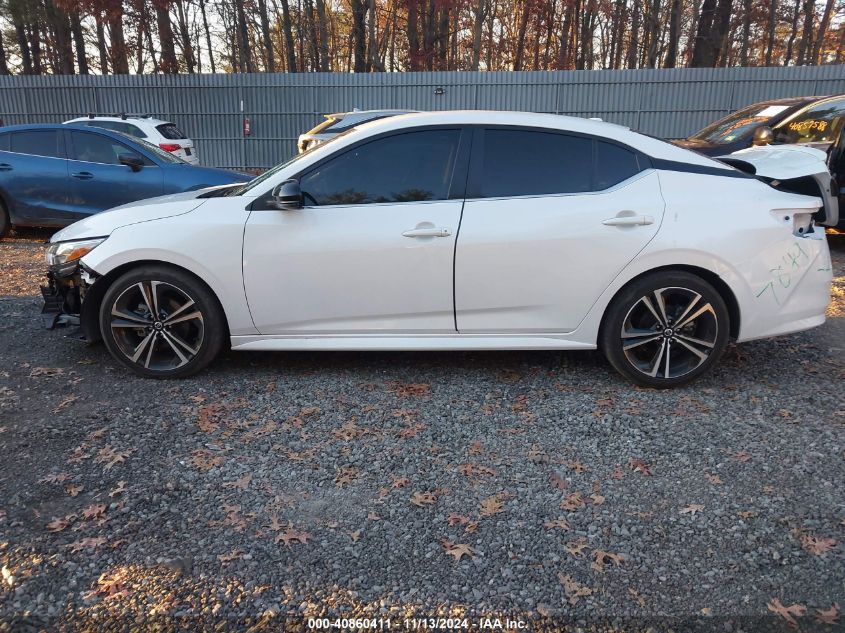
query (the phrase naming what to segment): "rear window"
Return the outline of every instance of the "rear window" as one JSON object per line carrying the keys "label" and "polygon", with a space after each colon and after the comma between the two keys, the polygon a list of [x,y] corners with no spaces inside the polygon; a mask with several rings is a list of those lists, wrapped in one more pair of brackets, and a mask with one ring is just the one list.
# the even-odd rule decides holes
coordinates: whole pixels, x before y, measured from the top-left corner
{"label": "rear window", "polygon": [[186,135],[173,123],[167,123],[156,126],[157,131],[166,139],[173,140],[187,139]]}
{"label": "rear window", "polygon": [[335,125],[331,127],[331,132],[341,132],[352,128],[356,126],[393,116],[393,114],[381,114],[366,118],[354,120],[343,119],[339,120]]}
{"label": "rear window", "polygon": [[10,145],[10,151],[18,153],[39,156],[59,158],[64,158],[59,147],[59,135],[57,130],[31,130],[33,131],[15,132],[11,134]]}
{"label": "rear window", "polygon": [[9,138],[10,134],[2,134],[0,137],[0,151],[9,151],[10,143]]}

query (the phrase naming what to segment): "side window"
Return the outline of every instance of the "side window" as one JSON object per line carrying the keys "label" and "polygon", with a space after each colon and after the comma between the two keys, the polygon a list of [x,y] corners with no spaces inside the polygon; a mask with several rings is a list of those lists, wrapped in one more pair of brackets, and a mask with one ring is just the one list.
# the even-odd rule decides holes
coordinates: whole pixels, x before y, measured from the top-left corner
{"label": "side window", "polygon": [[626,148],[610,143],[596,140],[596,190],[600,191],[614,186],[633,176],[641,171],[636,154]]}
{"label": "side window", "polygon": [[71,131],[72,147],[69,155],[69,159],[87,162],[119,165],[118,155],[122,153],[137,153],[124,145],[108,137],[93,133]]}
{"label": "side window", "polygon": [[403,202],[447,199],[459,144],[460,131],[443,129],[404,133],[376,140],[348,151],[322,164],[300,179],[300,187],[306,196],[306,205],[366,204],[392,202]]}
{"label": "side window", "polygon": [[826,101],[812,106],[777,127],[775,131],[775,138],[778,143],[823,143],[835,141],[838,133],[845,121],[845,99]]}
{"label": "side window", "polygon": [[47,157],[64,158],[59,146],[59,137],[58,130],[34,130],[22,132],[14,132],[10,134],[10,151],[18,153]]}
{"label": "side window", "polygon": [[502,197],[583,192],[592,191],[592,139],[551,132],[501,129],[487,129],[484,136],[481,190],[481,197]]}
{"label": "side window", "polygon": [[123,124],[125,129],[118,130],[136,138],[147,138],[147,136],[141,128],[135,125],[130,123]]}
{"label": "side window", "polygon": [[9,151],[10,147],[10,134],[0,134],[0,151]]}

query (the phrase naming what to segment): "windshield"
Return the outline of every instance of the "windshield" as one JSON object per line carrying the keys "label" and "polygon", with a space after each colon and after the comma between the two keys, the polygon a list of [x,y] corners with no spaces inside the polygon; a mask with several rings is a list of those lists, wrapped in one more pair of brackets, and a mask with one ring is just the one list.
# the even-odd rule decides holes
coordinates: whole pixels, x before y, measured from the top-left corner
{"label": "windshield", "polygon": [[751,132],[758,126],[771,124],[771,120],[793,106],[773,103],[757,103],[742,109],[717,121],[691,136],[688,140],[717,144],[726,144],[736,140]]}
{"label": "windshield", "polygon": [[314,152],[316,149],[324,147],[329,143],[331,143],[351,132],[350,130],[331,138],[320,144],[315,145],[303,152],[296,155],[289,160],[270,169],[261,175],[250,181],[240,188],[235,191],[230,195],[242,195],[252,190],[274,176],[279,172]]}

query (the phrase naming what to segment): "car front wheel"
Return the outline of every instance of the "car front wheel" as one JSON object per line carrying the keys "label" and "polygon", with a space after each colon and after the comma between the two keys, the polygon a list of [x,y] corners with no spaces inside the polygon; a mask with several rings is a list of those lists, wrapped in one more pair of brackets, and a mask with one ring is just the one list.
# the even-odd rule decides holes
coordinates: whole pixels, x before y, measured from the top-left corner
{"label": "car front wheel", "polygon": [[668,388],[688,383],[707,371],[718,361],[728,343],[730,327],[727,307],[719,293],[708,283],[696,275],[681,271],[666,271],[648,275],[636,281],[618,295],[610,305],[600,336],[600,345],[609,361],[617,371],[639,385],[656,388]]}
{"label": "car front wheel", "polygon": [[157,378],[175,378],[189,376],[201,370],[210,363],[222,347],[226,332],[223,314],[212,292],[201,282],[189,274],[179,270],[156,266],[146,266],[128,272],[116,280],[105,293],[100,311],[100,324],[102,337],[110,353],[120,362],[142,376]]}

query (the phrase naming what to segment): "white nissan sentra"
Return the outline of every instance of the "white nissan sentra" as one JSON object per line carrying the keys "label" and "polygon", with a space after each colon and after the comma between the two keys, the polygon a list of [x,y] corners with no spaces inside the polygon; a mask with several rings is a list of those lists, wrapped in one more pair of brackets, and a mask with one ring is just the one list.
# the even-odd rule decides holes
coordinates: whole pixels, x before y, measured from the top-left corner
{"label": "white nissan sentra", "polygon": [[[187,376],[204,368],[225,345],[237,350],[601,350],[620,373],[640,385],[671,388],[696,378],[717,362],[729,340],[744,341],[809,329],[824,322],[832,274],[823,222],[835,223],[837,211],[822,160],[799,149],[757,148],[730,157],[731,166],[616,125],[577,118],[529,113],[449,111],[403,115],[363,125],[292,159],[247,184],[142,201],[87,218],[55,234],[48,252],[50,286],[44,289],[47,311],[68,322],[78,319],[88,339],[102,339],[114,358],[141,375],[160,378]],[[792,182],[802,192],[821,182],[817,196],[782,191]]]}

